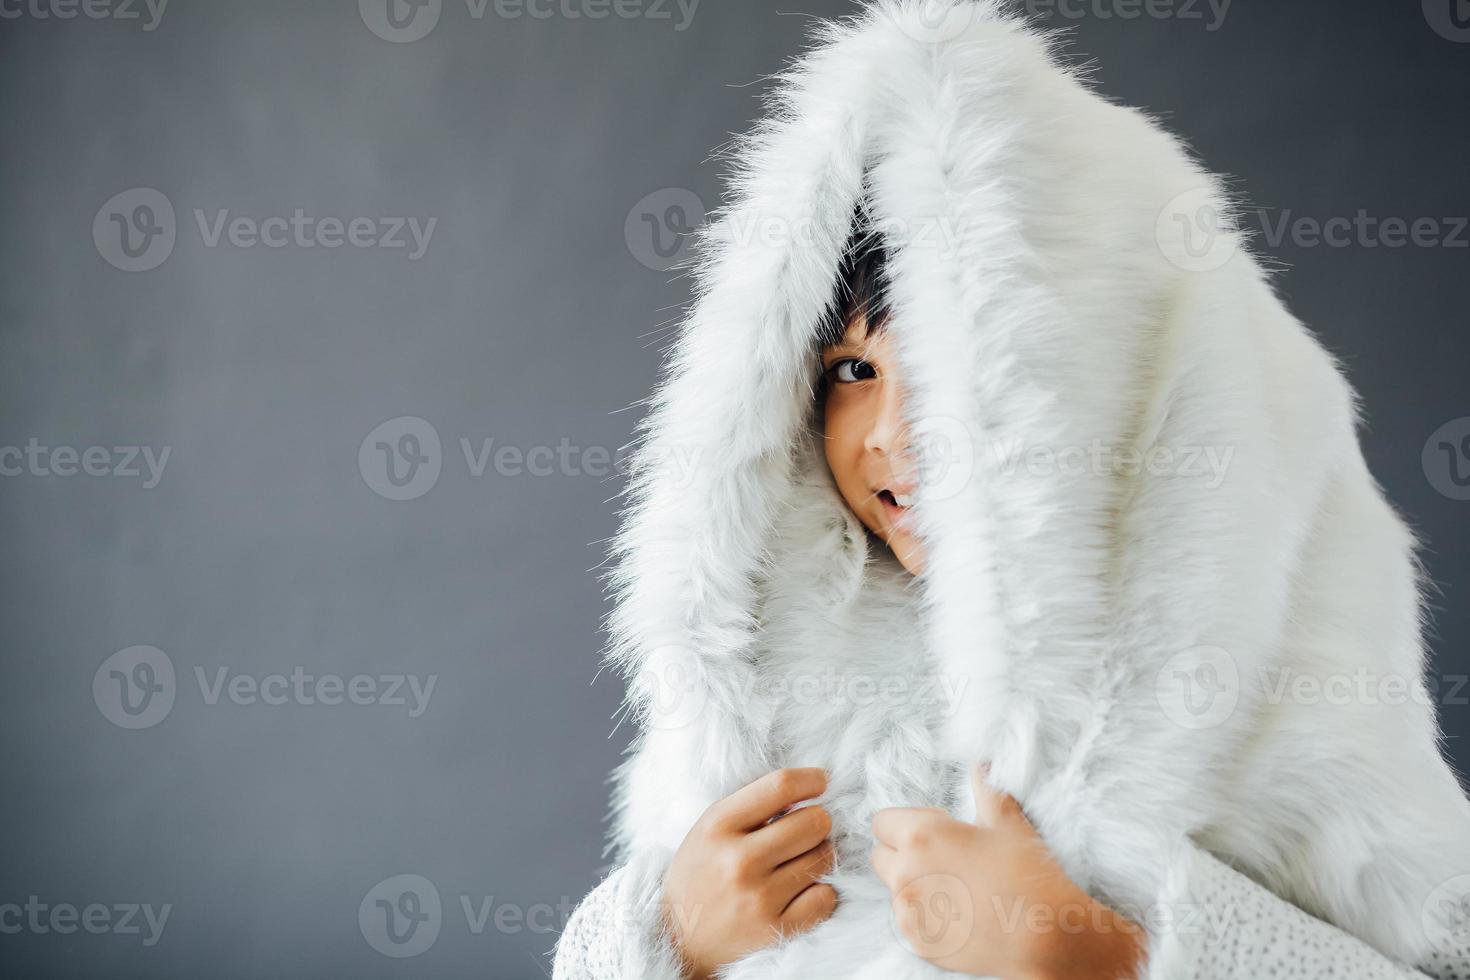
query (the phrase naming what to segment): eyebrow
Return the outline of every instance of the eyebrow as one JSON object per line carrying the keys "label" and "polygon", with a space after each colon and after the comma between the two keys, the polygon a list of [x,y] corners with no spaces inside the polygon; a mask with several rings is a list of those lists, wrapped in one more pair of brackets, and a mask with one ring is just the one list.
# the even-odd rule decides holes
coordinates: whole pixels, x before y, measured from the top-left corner
{"label": "eyebrow", "polygon": [[834,341],[824,345],[822,349],[826,350],[839,349],[859,349],[868,346],[872,339],[871,335],[864,336],[853,339],[849,331]]}

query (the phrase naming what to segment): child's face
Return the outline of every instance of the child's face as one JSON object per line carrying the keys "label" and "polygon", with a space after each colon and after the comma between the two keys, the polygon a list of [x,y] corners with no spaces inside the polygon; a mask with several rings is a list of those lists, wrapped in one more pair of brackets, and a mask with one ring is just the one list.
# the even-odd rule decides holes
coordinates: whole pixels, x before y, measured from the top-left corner
{"label": "child's face", "polygon": [[841,342],[821,350],[822,366],[827,376],[828,390],[825,406],[825,455],[840,493],[856,516],[890,547],[902,565],[916,576],[922,569],[922,550],[911,526],[909,507],[918,485],[901,408],[902,391],[899,367],[889,332],[881,328],[865,338],[866,321],[860,312],[851,321]]}

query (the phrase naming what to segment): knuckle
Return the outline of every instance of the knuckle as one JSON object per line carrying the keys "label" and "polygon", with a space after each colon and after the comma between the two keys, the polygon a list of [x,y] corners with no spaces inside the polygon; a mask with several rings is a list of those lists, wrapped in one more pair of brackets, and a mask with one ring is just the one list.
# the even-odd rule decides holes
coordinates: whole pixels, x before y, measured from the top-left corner
{"label": "knuckle", "polygon": [[748,890],[740,890],[731,894],[729,899],[731,906],[731,911],[739,920],[755,923],[765,921],[768,915],[767,904],[762,894]]}
{"label": "knuckle", "polygon": [[954,821],[947,821],[932,828],[931,842],[939,844],[949,844],[957,842],[963,839],[969,828],[964,824]]}
{"label": "knuckle", "polygon": [[749,865],[744,855],[736,848],[726,848],[721,854],[715,863],[718,876],[726,883],[736,885],[743,883],[747,879]]}
{"label": "knuckle", "polygon": [[708,836],[723,821],[727,808],[726,799],[716,801],[708,806],[695,821],[690,832]]}

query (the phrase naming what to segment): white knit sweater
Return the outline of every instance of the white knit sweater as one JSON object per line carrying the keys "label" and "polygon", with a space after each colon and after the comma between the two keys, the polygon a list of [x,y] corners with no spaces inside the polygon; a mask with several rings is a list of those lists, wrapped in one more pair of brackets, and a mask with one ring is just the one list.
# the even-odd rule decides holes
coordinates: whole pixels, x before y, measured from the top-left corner
{"label": "white knit sweater", "polygon": [[[1445,934],[1445,944],[1414,969],[1385,957],[1360,940],[1298,909],[1200,849],[1184,851],[1164,901],[1176,908],[1224,911],[1229,917],[1218,923],[1207,922],[1204,916],[1152,937],[1142,980],[1258,980],[1265,977],[1376,980],[1433,977],[1439,980],[1470,979],[1470,919],[1459,934]],[[681,970],[659,925],[657,875],[625,864],[612,871],[575,910],[556,946],[553,980],[682,980]]]}

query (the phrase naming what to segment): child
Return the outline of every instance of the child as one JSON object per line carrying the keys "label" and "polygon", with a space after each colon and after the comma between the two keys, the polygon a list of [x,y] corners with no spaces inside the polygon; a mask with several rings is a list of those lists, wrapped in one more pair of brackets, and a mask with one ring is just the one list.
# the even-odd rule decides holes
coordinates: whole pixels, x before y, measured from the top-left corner
{"label": "child", "polygon": [[[697,300],[643,427],[614,556],[610,660],[626,671],[641,730],[617,779],[614,839],[620,866],[579,906],[557,948],[557,979],[1050,977],[1468,976],[1470,963],[1470,804],[1442,756],[1424,682],[1415,542],[1368,473],[1355,438],[1352,391],[1330,357],[1282,306],[1231,228],[1194,219],[1227,212],[1216,183],[1144,117],[1099,99],[1053,62],[1041,41],[986,2],[878,0],[853,22],[822,27],[819,45],[787,73],[766,121],[742,146],[735,206],[701,233]],[[1303,698],[1293,681],[1365,676],[1398,683],[1410,697]],[[677,451],[693,470],[661,466]]]}

